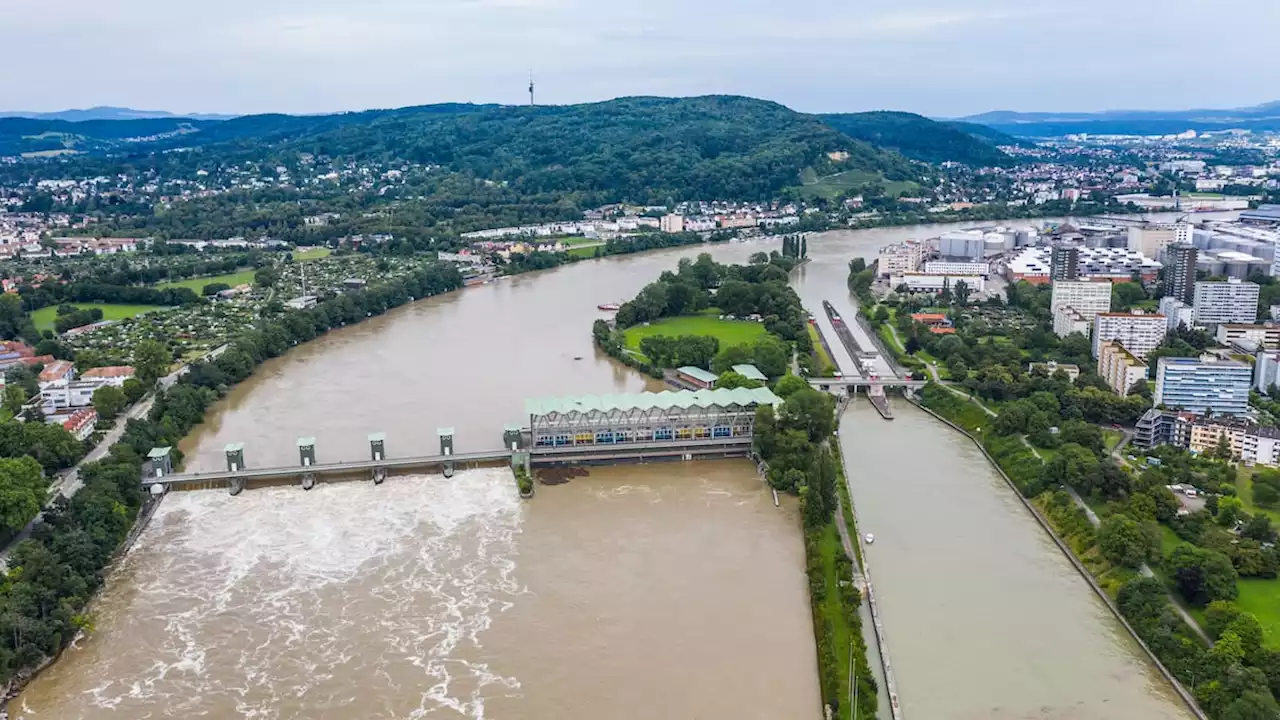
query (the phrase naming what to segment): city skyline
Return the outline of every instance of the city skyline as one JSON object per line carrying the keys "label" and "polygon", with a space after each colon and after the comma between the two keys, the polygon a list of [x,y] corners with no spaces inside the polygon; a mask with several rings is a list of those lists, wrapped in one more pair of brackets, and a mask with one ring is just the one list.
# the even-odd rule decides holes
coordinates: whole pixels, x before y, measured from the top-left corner
{"label": "city skyline", "polygon": [[[103,105],[158,109],[182,113],[313,113],[446,102],[527,103],[528,72],[534,70],[540,104],[573,104],[630,95],[738,94],[773,100],[805,113],[895,109],[948,118],[1001,109],[1025,111],[1080,111],[1249,106],[1277,99],[1261,80],[1280,71],[1280,57],[1264,51],[1278,9],[1246,0],[1107,3],[1085,0],[1071,6],[1029,7],[1012,0],[980,0],[957,9],[939,0],[926,0],[906,10],[857,7],[828,0],[809,0],[782,13],[766,2],[682,4],[617,0],[602,4],[576,0],[449,0],[427,4],[405,0],[380,0],[355,6],[330,0],[225,1],[217,11],[138,0],[108,7],[81,0],[63,0],[55,31],[45,9],[28,4],[7,10],[0,40],[14,55],[36,59],[43,72],[20,74],[7,84],[4,110],[42,112]],[[1205,37],[1229,37],[1231,41],[1205,46]],[[1213,62],[1196,63],[1196,52]]]}

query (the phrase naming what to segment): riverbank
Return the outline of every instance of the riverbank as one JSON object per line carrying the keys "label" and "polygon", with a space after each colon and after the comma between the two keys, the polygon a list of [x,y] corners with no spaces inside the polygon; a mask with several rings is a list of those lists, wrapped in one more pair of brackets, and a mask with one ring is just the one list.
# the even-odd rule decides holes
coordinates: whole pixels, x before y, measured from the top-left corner
{"label": "riverbank", "polygon": [[[310,309],[286,313],[280,320],[265,320],[241,333],[215,360],[195,363],[175,382],[156,391],[153,408],[147,418],[130,420],[119,441],[103,459],[80,466],[84,489],[46,513],[50,532],[37,534],[14,550],[10,563],[23,572],[10,574],[9,597],[33,596],[47,598],[42,603],[15,606],[14,622],[28,622],[31,632],[0,635],[0,648],[11,653],[12,662],[5,667],[7,688],[11,695],[48,667],[47,658],[56,658],[71,640],[90,624],[85,609],[96,597],[110,568],[137,533],[155,505],[141,485],[143,459],[153,447],[176,447],[189,431],[203,422],[207,409],[231,387],[249,378],[261,363],[336,327],[356,323],[421,298],[459,289],[462,283],[456,269],[432,264],[411,275],[382,283],[364,291],[327,300]],[[51,601],[66,609],[51,616],[45,608]],[[173,451],[174,467],[181,466],[182,453]]]}
{"label": "riverbank", "polygon": [[988,451],[981,441],[966,429],[923,404],[913,396],[908,395],[907,400],[927,414],[968,438],[975,445],[1006,484],[1076,570],[1086,581],[1105,606],[1143,651],[1152,664],[1170,685],[1187,708],[1200,720],[1209,720],[1189,691],[1185,688],[1156,655],[1127,620],[1111,596],[1102,587],[1094,576],[1059,535],[1051,523],[1030,500],[1026,498],[1018,484],[1007,474],[1002,466]]}

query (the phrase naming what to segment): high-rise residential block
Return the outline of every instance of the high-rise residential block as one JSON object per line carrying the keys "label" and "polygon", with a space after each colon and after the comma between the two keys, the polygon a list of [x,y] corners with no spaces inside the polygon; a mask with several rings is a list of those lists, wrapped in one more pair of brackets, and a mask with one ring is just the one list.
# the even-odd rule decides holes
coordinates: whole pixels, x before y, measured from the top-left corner
{"label": "high-rise residential block", "polygon": [[1167,250],[1167,263],[1165,271],[1165,296],[1175,298],[1183,303],[1190,304],[1194,303],[1198,250],[1194,245],[1176,243],[1169,246]]}
{"label": "high-rise residential block", "polygon": [[1260,288],[1257,284],[1231,278],[1224,282],[1196,282],[1194,289],[1194,307],[1196,324],[1214,326],[1225,323],[1251,324],[1256,322]]}
{"label": "high-rise residential block", "polygon": [[1163,315],[1146,313],[1136,311],[1132,313],[1101,313],[1094,317],[1093,338],[1093,354],[1095,358],[1100,357],[1101,345],[1108,341],[1117,341],[1127,350],[1140,360],[1144,360],[1148,354],[1162,343],[1168,331],[1166,319]]}
{"label": "high-rise residential block", "polygon": [[1162,357],[1158,360],[1154,404],[1171,409],[1203,413],[1244,415],[1249,407],[1249,394],[1252,383],[1253,369],[1243,362],[1175,357]]}
{"label": "high-rise residential block", "polygon": [[1050,267],[1049,276],[1052,281],[1067,280],[1074,280],[1078,278],[1078,269],[1080,253],[1079,246],[1071,243],[1063,242],[1055,242],[1050,248]]}
{"label": "high-rise residential block", "polygon": [[1097,369],[1098,373],[1117,394],[1126,395],[1136,383],[1145,381],[1148,376],[1148,365],[1123,347],[1118,341],[1106,341],[1101,345]]}

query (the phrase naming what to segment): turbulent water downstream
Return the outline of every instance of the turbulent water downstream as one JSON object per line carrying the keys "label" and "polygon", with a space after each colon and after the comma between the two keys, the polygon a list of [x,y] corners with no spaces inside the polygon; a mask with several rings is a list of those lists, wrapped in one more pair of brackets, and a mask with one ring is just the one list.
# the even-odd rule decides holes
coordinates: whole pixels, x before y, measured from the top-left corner
{"label": "turbulent water downstream", "polygon": [[[531,718],[693,718],[727,720],[821,717],[798,515],[789,501],[776,509],[748,462],[725,461],[603,468],[518,502],[508,473],[492,470],[390,478],[382,487],[362,482],[252,490],[232,499],[222,490],[170,494],[95,606],[96,629],[28,687],[9,710],[30,718]],[[526,396],[638,391],[652,385],[592,349],[589,329],[599,303],[627,298],[699,247],[581,263],[432,299],[336,332],[270,362],[223,400],[184,445],[190,470],[220,467],[222,445],[243,440],[251,467],[297,463],[295,438],[315,435],[320,462],[365,458],[367,433],[385,430],[389,455],[433,452],[438,426],[454,426],[457,452],[497,448],[504,424],[519,421]],[[983,523],[959,512],[945,494],[892,488],[928,469],[905,461],[902,453],[928,459],[988,505],[1005,493],[978,464],[953,461],[960,449],[935,439],[912,445],[910,420],[888,423],[861,413],[842,427],[861,520],[887,539],[899,530],[918,538],[919,554],[875,566],[904,701],[929,709],[910,718],[1172,718],[1181,716],[1080,579],[1042,538],[1001,521],[988,527],[999,559],[975,557],[960,576],[945,545]],[[902,228],[811,237],[812,262],[797,274],[797,288],[810,309],[831,298],[847,314],[846,262],[891,240],[925,236],[930,230]],[[1002,599],[1012,588],[1033,623],[971,608]],[[714,247],[718,261],[739,262],[776,241]],[[986,668],[1000,668],[990,683],[974,687],[971,677]],[[851,447],[849,434],[865,430],[870,440]],[[1032,584],[1013,582],[1024,575],[1048,579]],[[938,629],[964,627],[964,640]],[[893,541],[875,553],[892,559]],[[932,522],[909,524],[909,511]],[[980,699],[948,706],[948,697]]]}

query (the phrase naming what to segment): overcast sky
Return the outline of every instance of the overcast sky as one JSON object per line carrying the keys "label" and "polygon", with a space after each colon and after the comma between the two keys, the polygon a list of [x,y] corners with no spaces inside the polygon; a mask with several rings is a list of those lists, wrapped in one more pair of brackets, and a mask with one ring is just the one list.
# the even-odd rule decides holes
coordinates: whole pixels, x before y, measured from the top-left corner
{"label": "overcast sky", "polygon": [[0,0],[0,45],[9,70],[0,86],[0,109],[42,111],[106,104],[186,112],[317,112],[459,101],[527,103],[528,71],[534,70],[539,103],[574,103],[630,95],[740,94],[767,98],[806,112],[900,109],[936,116],[956,116],[996,109],[1038,110],[1233,107],[1280,99],[1280,55],[1274,46],[1280,15],[1276,0],[617,0]]}

